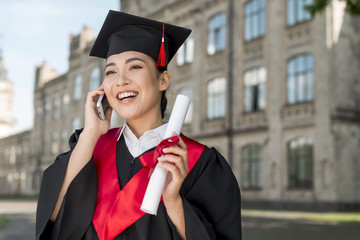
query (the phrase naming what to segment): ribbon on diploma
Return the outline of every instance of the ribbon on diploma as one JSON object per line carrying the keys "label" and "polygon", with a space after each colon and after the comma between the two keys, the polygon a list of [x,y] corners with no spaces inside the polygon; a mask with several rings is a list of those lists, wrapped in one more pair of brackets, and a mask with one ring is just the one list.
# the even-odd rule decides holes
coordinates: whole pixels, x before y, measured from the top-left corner
{"label": "ribbon on diploma", "polygon": [[140,162],[144,168],[150,168],[149,174],[149,178],[150,177],[157,163],[160,156],[165,155],[163,151],[165,148],[176,145],[179,141],[180,140],[178,136],[171,136],[171,137],[164,139],[156,146],[155,151],[152,151],[143,155],[138,158]]}

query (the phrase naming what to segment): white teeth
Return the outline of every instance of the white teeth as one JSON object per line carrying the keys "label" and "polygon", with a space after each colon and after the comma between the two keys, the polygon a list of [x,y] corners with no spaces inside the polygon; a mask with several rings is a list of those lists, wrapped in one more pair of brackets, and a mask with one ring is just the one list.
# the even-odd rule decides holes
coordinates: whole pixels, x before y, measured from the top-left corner
{"label": "white teeth", "polygon": [[120,100],[124,100],[122,99],[135,96],[138,94],[135,92],[124,92],[120,94],[119,93],[118,97]]}

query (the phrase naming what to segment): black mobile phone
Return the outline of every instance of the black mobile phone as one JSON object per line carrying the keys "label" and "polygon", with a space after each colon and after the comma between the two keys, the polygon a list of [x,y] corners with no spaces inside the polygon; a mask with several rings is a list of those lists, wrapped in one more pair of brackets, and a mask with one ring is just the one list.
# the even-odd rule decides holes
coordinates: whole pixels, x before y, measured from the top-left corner
{"label": "black mobile phone", "polygon": [[100,95],[97,102],[97,108],[98,116],[101,120],[105,120],[106,112],[107,108],[110,106],[107,99],[105,93],[104,95]]}

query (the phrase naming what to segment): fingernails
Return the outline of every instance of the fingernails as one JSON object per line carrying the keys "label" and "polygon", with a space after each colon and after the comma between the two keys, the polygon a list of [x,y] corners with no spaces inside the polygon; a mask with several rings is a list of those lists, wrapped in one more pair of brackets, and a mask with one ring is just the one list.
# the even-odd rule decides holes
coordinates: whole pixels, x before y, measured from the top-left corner
{"label": "fingernails", "polygon": [[164,153],[165,151],[165,153],[169,151],[168,148],[164,148],[163,151]]}

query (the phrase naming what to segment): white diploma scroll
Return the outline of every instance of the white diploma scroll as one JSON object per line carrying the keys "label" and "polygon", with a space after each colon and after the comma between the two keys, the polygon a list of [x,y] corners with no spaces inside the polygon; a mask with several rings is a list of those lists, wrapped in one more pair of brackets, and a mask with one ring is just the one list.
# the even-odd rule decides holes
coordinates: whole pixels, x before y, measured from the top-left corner
{"label": "white diploma scroll", "polygon": [[[159,167],[157,164],[150,178],[143,200],[142,204],[140,209],[144,212],[149,214],[156,215],[164,185],[168,171]],[[183,95],[177,95],[177,96],[168,124],[166,131],[163,138],[164,139],[172,136],[172,132],[176,132],[179,135],[185,119],[188,108],[190,104],[190,99]]]}

